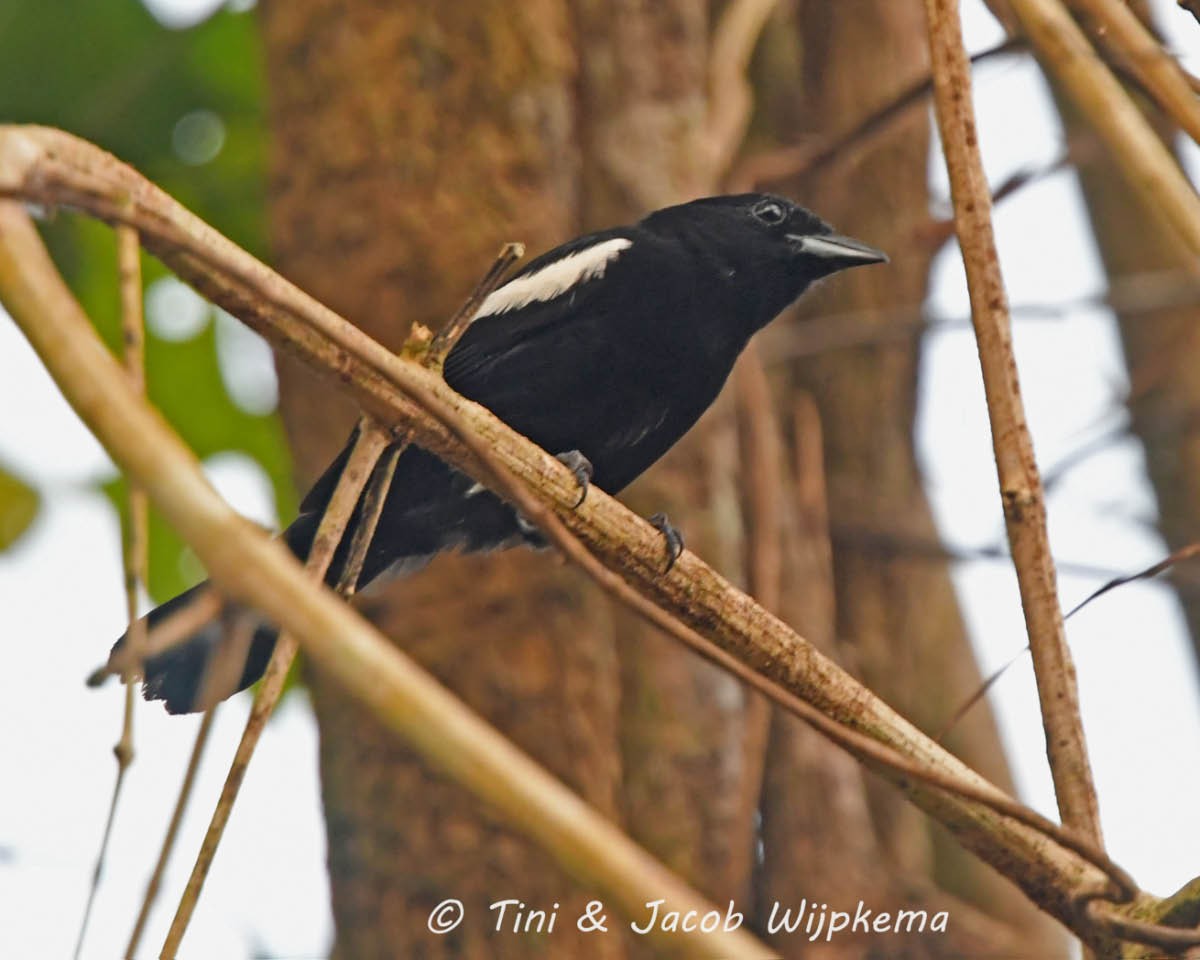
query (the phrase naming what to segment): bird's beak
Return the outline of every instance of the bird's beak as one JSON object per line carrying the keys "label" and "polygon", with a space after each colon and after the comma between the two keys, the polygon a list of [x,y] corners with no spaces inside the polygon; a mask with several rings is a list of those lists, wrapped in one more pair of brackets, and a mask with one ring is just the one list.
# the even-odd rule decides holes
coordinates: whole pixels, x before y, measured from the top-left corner
{"label": "bird's beak", "polygon": [[885,253],[851,237],[834,234],[824,235],[789,235],[788,238],[797,251],[806,255],[823,261],[831,272],[837,270],[881,262],[886,263],[889,259]]}

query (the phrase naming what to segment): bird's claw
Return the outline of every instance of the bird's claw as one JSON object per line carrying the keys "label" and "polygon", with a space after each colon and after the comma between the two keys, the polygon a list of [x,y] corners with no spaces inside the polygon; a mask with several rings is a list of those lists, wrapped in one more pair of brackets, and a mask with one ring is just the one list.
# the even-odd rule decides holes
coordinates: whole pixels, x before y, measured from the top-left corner
{"label": "bird's claw", "polygon": [[585,501],[593,474],[593,466],[586,456],[577,448],[563,453],[557,454],[555,458],[565,465],[572,473],[580,488],[580,495],[573,507],[577,509]]}
{"label": "bird's claw", "polygon": [[679,530],[671,524],[665,513],[659,512],[650,517],[648,522],[661,532],[666,543],[668,558],[664,573],[669,573],[684,550],[684,539]]}

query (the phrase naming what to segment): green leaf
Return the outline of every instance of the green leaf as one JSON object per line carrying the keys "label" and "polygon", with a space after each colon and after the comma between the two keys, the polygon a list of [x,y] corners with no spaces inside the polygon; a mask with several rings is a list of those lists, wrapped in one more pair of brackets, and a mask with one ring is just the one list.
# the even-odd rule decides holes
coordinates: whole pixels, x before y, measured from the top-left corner
{"label": "green leaf", "polygon": [[[139,3],[128,0],[56,0],[52,3],[0,0],[0,122],[33,122],[61,127],[113,152],[239,244],[261,257],[265,246],[265,157],[263,77],[254,15],[223,10],[194,27],[177,31],[160,26]],[[256,460],[269,476],[281,517],[290,518],[296,508],[289,456],[278,417],[250,415],[233,404],[220,378],[212,325],[202,335],[182,343],[147,338],[147,374],[150,399],[201,459],[223,451],[241,451]],[[42,229],[57,264],[108,346],[116,352],[121,342],[115,244],[111,229],[82,215],[52,213]],[[149,592],[158,601],[177,594],[201,575],[198,565],[164,521],[151,511]],[[181,120],[199,111],[216,116],[225,133],[220,150],[207,163],[193,164],[172,145]],[[125,508],[124,484],[117,478],[102,486],[123,515]],[[167,272],[155,259],[142,256],[144,281],[147,286]]]}
{"label": "green leaf", "polygon": [[0,551],[6,550],[14,545],[30,527],[36,517],[40,504],[40,495],[36,490],[0,466]]}
{"label": "green leaf", "polygon": [[[57,126],[100,145],[136,168],[239,244],[261,256],[265,234],[262,206],[265,180],[264,95],[260,52],[253,14],[222,10],[195,27],[173,31],[158,24],[139,3],[123,0],[56,0],[50,3],[31,3],[26,0],[0,0],[0,123],[27,122]],[[172,138],[180,119],[201,109],[217,116],[225,128],[224,146],[209,163],[191,165],[173,149]]]}

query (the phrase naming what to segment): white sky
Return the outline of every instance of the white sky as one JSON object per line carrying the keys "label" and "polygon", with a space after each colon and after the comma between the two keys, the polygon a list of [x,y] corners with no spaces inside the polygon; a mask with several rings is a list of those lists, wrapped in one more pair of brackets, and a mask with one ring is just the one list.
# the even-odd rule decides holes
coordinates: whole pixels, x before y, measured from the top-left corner
{"label": "white sky", "polygon": [[[111,468],[107,457],[66,406],[13,324],[0,320],[0,406],[21,413],[0,418],[0,460],[37,480],[48,497],[36,527],[15,550],[0,556],[0,632],[12,659],[0,676],[0,697],[9,718],[0,728],[0,768],[10,773],[0,797],[0,957],[65,956],[71,951],[107,806],[121,709],[118,687],[89,692],[81,682],[122,629],[117,520],[88,484]],[[1200,832],[1193,827],[1200,767],[1178,759],[1200,755],[1200,700],[1195,669],[1177,606],[1160,584],[1136,584],[1111,593],[1069,623],[1109,851],[1150,891],[1165,894],[1200,873]],[[181,952],[182,958],[249,957],[257,950],[288,958],[325,957],[331,937],[317,776],[315,727],[303,695],[293,696],[267,730]],[[925,351],[918,443],[942,532],[951,545],[994,544],[1003,531],[975,348],[968,331],[958,330],[930,337]],[[1016,341],[1022,381],[1040,463],[1049,465],[1112,422],[1124,375],[1116,332],[1106,311],[1078,308],[1059,321],[1017,324]],[[197,722],[147,707],[137,715],[137,758],[128,779],[85,956],[105,959],[121,952],[177,790]],[[1058,557],[1129,572],[1162,558],[1166,549],[1143,521],[1154,514],[1136,443],[1125,440],[1073,470],[1049,502],[1052,541]],[[1070,175],[1056,175],[1025,189],[998,209],[995,225],[1012,302],[1067,301],[1100,291],[1102,282]],[[976,88],[982,140],[992,181],[1057,156],[1061,139],[1033,65],[1011,59],[980,71]],[[958,564],[954,573],[983,668],[998,666],[1023,646],[1024,629],[1012,571],[1005,563]],[[244,695],[223,709],[164,891],[143,943],[143,956],[156,955],[248,709]],[[1055,811],[1032,675],[1026,659],[1000,682],[993,697],[1023,798],[1050,816]],[[271,516],[270,492],[256,468],[229,455],[210,467],[215,480],[236,506],[260,518]],[[944,315],[966,315],[965,286],[956,248],[950,246],[936,263],[931,307]],[[1160,17],[1184,55],[1200,52],[1200,28],[1168,0],[1157,0]],[[982,49],[1000,38],[978,0],[964,2],[970,48]],[[214,6],[212,0],[153,0],[158,15],[188,23]],[[1100,584],[1093,579],[1061,576],[1062,603],[1072,605]],[[937,155],[930,166],[936,187],[946,190]]]}

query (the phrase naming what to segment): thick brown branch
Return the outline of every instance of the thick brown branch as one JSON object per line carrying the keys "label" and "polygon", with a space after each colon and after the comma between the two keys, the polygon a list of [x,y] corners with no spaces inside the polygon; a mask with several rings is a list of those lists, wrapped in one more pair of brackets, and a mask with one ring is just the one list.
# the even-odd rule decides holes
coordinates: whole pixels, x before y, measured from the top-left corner
{"label": "thick brown branch", "polygon": [[[412,430],[417,441],[464,471],[518,498],[536,495],[549,525],[560,521],[599,558],[674,619],[823,712],[851,749],[902,786],[917,803],[952,829],[963,842],[1023,886],[1039,904],[1086,937],[1092,934],[1075,907],[1080,897],[1108,890],[1104,875],[1048,843],[1045,836],[992,813],[984,806],[914,781],[860,747],[863,734],[886,754],[897,749],[928,777],[945,776],[952,790],[981,793],[1003,803],[1001,794],[921,734],[691,554],[685,554],[668,576],[661,575],[661,539],[654,529],[596,490],[576,512],[577,489],[570,471],[415,364],[400,360],[252,259],[109,156],[57,132],[19,128],[0,132],[0,191],[52,203],[67,199],[111,220],[135,222],[164,260],[209,296],[315,366],[340,378],[358,401],[386,422]],[[406,660],[389,661],[361,622],[326,604],[324,591],[303,598],[303,620],[276,569],[279,548],[256,541],[239,547],[254,560],[229,557],[230,520],[192,480],[176,476],[177,484],[158,483],[151,491],[174,505],[174,520],[197,545],[219,584],[246,600],[250,586],[227,571],[267,568],[267,584],[254,592],[264,613],[298,629],[314,657],[453,775],[498,803],[511,819],[561,856],[588,878],[606,866],[577,862],[579,845],[596,841],[579,835],[588,808],[556,796],[548,810],[531,798],[539,791],[508,776],[516,770],[542,784],[542,774],[488,729],[431,727],[428,712],[446,694],[429,690],[425,675],[408,671]],[[108,405],[88,412],[89,422],[109,444],[132,443],[110,419]],[[488,464],[498,464],[520,482],[509,492]],[[120,458],[145,458],[137,444],[115,448]],[[371,673],[370,690],[359,691],[358,667]],[[53,340],[42,352],[50,363],[61,344]],[[578,819],[563,821],[564,803]]]}
{"label": "thick brown branch", "polygon": [[[287,549],[231,510],[205,480],[194,457],[156,414],[135,396],[55,270],[28,217],[18,204],[0,201],[0,296],[79,414],[197,552],[219,587],[241,602],[257,604],[265,614],[299,637],[316,664],[348,689],[388,727],[404,737],[441,770],[487,800],[515,825],[537,840],[579,879],[599,890],[608,904],[629,916],[642,915],[647,901],[665,898],[667,908],[704,913],[713,908],[445,690],[326,588],[316,589]],[[746,933],[656,932],[647,935],[664,948],[695,957],[767,958],[774,955]]]}

